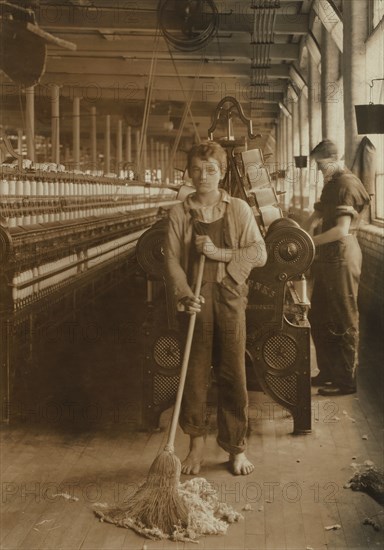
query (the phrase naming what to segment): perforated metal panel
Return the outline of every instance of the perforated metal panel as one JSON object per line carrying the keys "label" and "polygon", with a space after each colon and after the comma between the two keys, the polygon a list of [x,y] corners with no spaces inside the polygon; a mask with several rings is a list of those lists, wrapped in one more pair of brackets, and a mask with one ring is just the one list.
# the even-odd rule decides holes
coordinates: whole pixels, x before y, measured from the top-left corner
{"label": "perforated metal panel", "polygon": [[159,405],[168,401],[175,398],[177,392],[179,380],[179,376],[164,376],[159,374],[155,374],[153,381],[153,405]]}
{"label": "perforated metal panel", "polygon": [[162,335],[156,340],[153,351],[153,356],[156,364],[163,369],[175,371],[179,369],[181,365],[181,354],[180,343],[177,337],[172,334],[165,334],[167,335]]}
{"label": "perforated metal panel", "polygon": [[143,402],[142,429],[158,429],[160,425],[160,417],[162,412],[174,403],[178,388],[181,365],[183,354],[183,335],[180,330],[170,329],[165,304],[164,288],[162,284],[160,288],[161,292],[154,294],[155,300],[154,304],[148,305],[146,321],[143,326],[141,346],[143,363]]}
{"label": "perforated metal panel", "polygon": [[262,390],[275,401],[290,411],[293,417],[294,425],[293,432],[299,434],[311,432],[311,393],[310,370],[310,342],[309,325],[301,326],[291,324],[287,319],[283,317],[283,325],[281,330],[266,329],[260,336],[259,342],[255,341],[247,342],[249,356],[251,360],[251,365]]}
{"label": "perforated metal panel", "polygon": [[297,388],[297,377],[295,374],[283,377],[277,377],[267,373],[265,377],[265,380],[277,397],[288,403],[292,405],[297,405],[298,401]]}
{"label": "perforated metal panel", "polygon": [[270,337],[266,340],[263,346],[263,357],[265,362],[271,369],[280,370],[284,370],[292,368],[297,360],[298,350],[296,342],[291,338],[284,334],[278,334]]}

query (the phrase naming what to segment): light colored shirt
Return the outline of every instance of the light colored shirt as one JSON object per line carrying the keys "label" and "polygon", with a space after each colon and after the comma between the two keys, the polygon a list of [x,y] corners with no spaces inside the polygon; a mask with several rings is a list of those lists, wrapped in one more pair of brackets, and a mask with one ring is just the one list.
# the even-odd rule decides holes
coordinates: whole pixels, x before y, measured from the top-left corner
{"label": "light colored shirt", "polygon": [[[265,264],[267,256],[264,242],[257,224],[251,207],[242,199],[231,197],[225,190],[221,190],[221,199],[211,207],[209,214],[209,223],[218,219],[226,214],[228,234],[224,235],[229,247],[234,252],[231,260],[218,270],[218,283],[225,276],[230,276],[235,284],[241,285],[245,282],[253,268]],[[167,282],[172,288],[173,297],[180,301],[183,297],[193,296],[191,283],[187,278],[191,242],[193,238],[193,222],[191,210],[195,210],[197,219],[207,222],[205,208],[200,206],[196,208],[195,194],[190,194],[184,201],[172,207],[169,212],[169,221],[165,244],[165,258]]]}

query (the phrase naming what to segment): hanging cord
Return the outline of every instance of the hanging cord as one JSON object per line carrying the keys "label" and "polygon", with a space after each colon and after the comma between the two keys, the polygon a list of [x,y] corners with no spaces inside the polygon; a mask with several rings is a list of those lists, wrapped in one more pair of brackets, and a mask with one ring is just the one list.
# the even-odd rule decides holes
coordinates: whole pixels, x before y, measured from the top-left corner
{"label": "hanging cord", "polygon": [[19,86],[18,89],[18,95],[19,101],[20,111],[22,122],[22,127],[25,132],[26,132],[26,124],[22,102],[21,95],[21,86]]}
{"label": "hanging cord", "polygon": [[140,176],[141,176],[142,170],[144,151],[144,144],[146,139],[146,135],[151,107],[152,96],[155,72],[157,61],[158,48],[160,35],[158,29],[156,31],[154,45],[151,62],[149,74],[148,85],[145,100],[142,124],[139,142],[138,151],[138,165],[137,169]]}
{"label": "hanging cord", "polygon": [[[167,41],[167,44],[172,63],[179,83],[180,88],[183,94],[185,102],[188,104],[187,95],[183,87],[180,76],[179,72],[178,72],[174,57],[173,56],[169,43]],[[188,106],[188,113],[191,119],[192,124],[194,129],[198,144],[199,142],[200,144],[201,140],[193,115],[193,114],[190,108],[190,103]],[[201,61],[204,62],[204,55],[205,49],[202,55]]]}
{"label": "hanging cord", "polygon": [[149,75],[147,91],[145,101],[142,125],[141,130],[139,143],[138,158],[138,166],[137,168],[140,176],[142,172],[143,159],[144,155],[144,145],[146,138],[148,123],[151,107],[153,89],[157,59],[159,47],[159,43],[160,33],[159,27],[157,27],[156,31]]}
{"label": "hanging cord", "polygon": [[219,36],[220,35],[216,34],[216,38],[218,51],[219,55],[220,64],[223,65],[223,59],[221,47]]}
{"label": "hanging cord", "polygon": [[185,106],[177,136],[176,137],[173,145],[168,164],[168,171],[169,171],[174,161],[175,156],[180,140],[182,133],[186,120],[193,98],[197,83],[199,80],[201,72],[204,63],[204,59],[203,57],[201,62],[197,73],[194,78],[193,85],[190,91],[190,96]]}

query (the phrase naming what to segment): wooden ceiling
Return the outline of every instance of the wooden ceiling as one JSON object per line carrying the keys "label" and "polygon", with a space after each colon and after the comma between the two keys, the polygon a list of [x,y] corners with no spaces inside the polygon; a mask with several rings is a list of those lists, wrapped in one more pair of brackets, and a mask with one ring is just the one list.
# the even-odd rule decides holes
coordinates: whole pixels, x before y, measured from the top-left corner
{"label": "wooden ceiling", "polygon": [[[217,0],[217,30],[201,49],[193,51],[180,51],[170,44],[159,29],[158,0],[40,0],[35,6],[36,19],[41,28],[57,37],[74,43],[77,47],[75,52],[49,44],[45,72],[36,88],[36,132],[47,134],[50,128],[49,88],[53,84],[60,85],[60,131],[64,139],[70,139],[72,124],[72,97],[81,97],[81,131],[85,137],[89,129],[89,113],[92,106],[97,108],[99,133],[103,132],[102,115],[112,114],[112,126],[119,117],[129,126],[140,128],[148,89],[152,89],[148,121],[148,137],[171,142],[177,136],[186,106],[190,101],[190,108],[181,133],[183,139],[192,139],[196,132],[205,139],[217,103],[225,96],[233,96],[239,100],[247,117],[252,117],[254,132],[262,133],[265,141],[273,128],[279,112],[279,103],[283,98],[292,75],[292,66],[300,72],[299,60],[302,50],[302,39],[308,32],[310,21],[310,0],[248,0]],[[19,97],[3,94],[2,122],[7,126],[22,125],[21,103]],[[168,31],[179,37],[183,37],[180,27],[180,11],[172,17],[172,3],[168,0],[166,26]],[[185,10],[187,1],[177,0],[177,10]],[[170,120],[173,124],[173,130],[166,129]],[[280,5],[275,10],[267,6]],[[192,7],[199,2],[191,0]],[[4,75],[1,82],[8,82]]]}

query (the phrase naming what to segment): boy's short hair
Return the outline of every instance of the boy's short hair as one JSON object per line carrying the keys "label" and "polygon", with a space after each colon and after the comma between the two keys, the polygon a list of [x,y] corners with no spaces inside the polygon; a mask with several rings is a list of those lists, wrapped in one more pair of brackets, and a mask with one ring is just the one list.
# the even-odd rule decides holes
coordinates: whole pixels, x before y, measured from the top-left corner
{"label": "boy's short hair", "polygon": [[336,144],[330,140],[326,139],[318,144],[310,153],[310,157],[316,159],[333,159],[338,160],[338,150]]}
{"label": "boy's short hair", "polygon": [[209,140],[205,140],[198,144],[192,146],[188,153],[187,162],[187,168],[189,173],[191,166],[193,158],[198,158],[203,160],[207,160],[212,157],[218,161],[223,175],[226,171],[227,165],[227,155],[225,150],[216,142]]}

